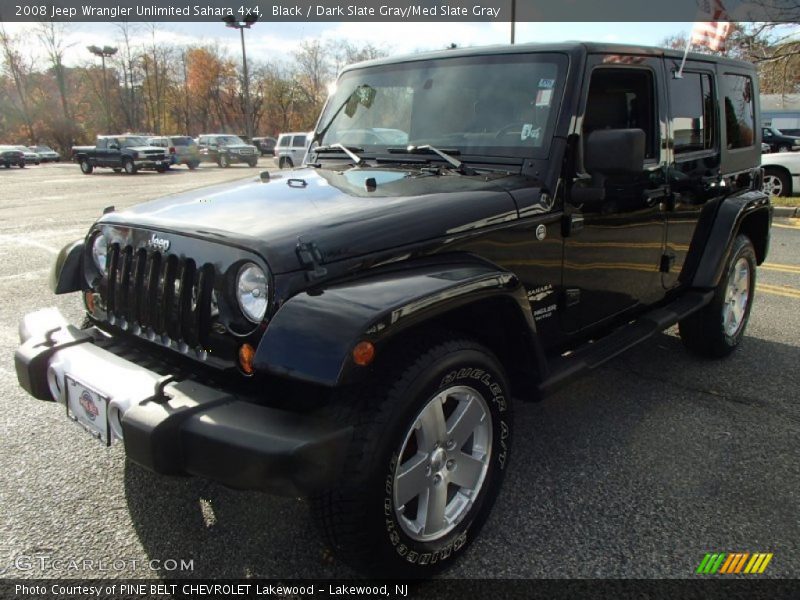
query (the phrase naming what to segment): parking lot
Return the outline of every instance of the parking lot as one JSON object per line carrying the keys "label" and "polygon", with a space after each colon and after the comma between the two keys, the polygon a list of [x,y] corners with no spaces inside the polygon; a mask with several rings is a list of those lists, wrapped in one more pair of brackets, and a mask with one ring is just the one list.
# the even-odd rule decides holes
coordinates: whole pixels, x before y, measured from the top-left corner
{"label": "parking lot", "polygon": [[[542,404],[517,404],[513,456],[499,501],[480,538],[446,576],[465,578],[630,578],[691,577],[706,552],[767,552],[775,554],[764,576],[800,578],[800,367],[800,222],[776,218],[768,264],[760,268],[756,300],[744,345],[727,360],[706,363],[685,353],[673,329],[572,384]],[[147,173],[129,176],[100,171],[87,177],[69,163],[0,171],[0,463],[0,577],[350,577],[353,573],[334,560],[318,540],[303,501],[230,490],[203,480],[160,477],[126,463],[121,445],[106,450],[66,419],[58,405],[33,400],[18,387],[13,364],[19,318],[33,309],[54,305],[75,322],[82,313],[77,296],[51,296],[46,277],[58,248],[82,236],[106,206],[124,207],[150,198],[258,174],[258,169],[205,165],[193,173],[180,166],[165,174]],[[70,569],[70,560],[93,561],[91,568]],[[262,168],[273,167],[270,157],[260,159]]]}

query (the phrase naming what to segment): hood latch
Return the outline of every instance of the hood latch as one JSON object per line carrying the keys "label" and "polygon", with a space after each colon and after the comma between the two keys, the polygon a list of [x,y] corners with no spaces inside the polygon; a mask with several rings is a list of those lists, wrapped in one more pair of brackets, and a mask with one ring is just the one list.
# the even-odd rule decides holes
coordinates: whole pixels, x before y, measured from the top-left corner
{"label": "hood latch", "polygon": [[323,259],[322,253],[314,242],[304,242],[299,238],[296,250],[300,262],[307,272],[307,279],[312,280],[319,279],[327,275],[327,269],[320,265]]}

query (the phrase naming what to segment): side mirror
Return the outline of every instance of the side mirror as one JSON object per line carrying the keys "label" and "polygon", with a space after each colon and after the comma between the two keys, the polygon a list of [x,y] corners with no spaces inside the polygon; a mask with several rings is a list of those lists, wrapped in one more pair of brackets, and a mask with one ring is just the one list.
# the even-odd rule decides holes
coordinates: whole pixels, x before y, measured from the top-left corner
{"label": "side mirror", "polygon": [[571,201],[576,204],[605,200],[605,181],[608,176],[640,175],[644,169],[646,134],[642,129],[607,129],[593,131],[588,135],[584,147],[584,168],[592,177],[590,186],[573,186],[571,193]]}
{"label": "side mirror", "polygon": [[632,175],[641,173],[644,168],[646,133],[641,129],[608,129],[592,131],[586,140],[584,156],[584,166],[587,172],[593,176],[598,175]]}

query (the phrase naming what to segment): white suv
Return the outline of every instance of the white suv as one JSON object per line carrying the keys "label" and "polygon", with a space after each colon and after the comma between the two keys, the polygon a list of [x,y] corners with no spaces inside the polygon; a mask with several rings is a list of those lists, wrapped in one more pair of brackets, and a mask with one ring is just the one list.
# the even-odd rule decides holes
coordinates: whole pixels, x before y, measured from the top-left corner
{"label": "white suv", "polygon": [[297,165],[302,165],[313,135],[313,132],[291,132],[280,134],[277,142],[273,151],[274,159],[276,165],[281,168],[291,168]]}

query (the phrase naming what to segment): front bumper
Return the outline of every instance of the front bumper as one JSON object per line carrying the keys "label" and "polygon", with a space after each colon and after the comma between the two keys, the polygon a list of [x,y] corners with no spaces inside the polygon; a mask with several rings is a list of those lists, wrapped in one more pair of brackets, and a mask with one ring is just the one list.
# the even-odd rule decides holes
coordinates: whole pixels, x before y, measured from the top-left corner
{"label": "front bumper", "polygon": [[170,164],[170,159],[167,157],[163,158],[154,159],[146,158],[134,159],[134,163],[137,168],[144,169],[154,169],[168,167]]}
{"label": "front bumper", "polygon": [[264,406],[219,389],[190,380],[179,381],[174,377],[143,367],[102,347],[109,338],[97,329],[80,330],[68,324],[57,309],[47,309],[25,316],[19,327],[21,344],[15,354],[15,366],[20,385],[34,397],[66,404],[65,375],[90,386],[108,398],[108,415],[111,438],[123,441],[128,459],[157,473],[172,475],[190,474],[210,479],[235,488],[260,490],[287,496],[310,495],[333,486],[339,479],[352,430],[314,417]]}
{"label": "front bumper", "polygon": [[255,160],[256,162],[258,159],[258,154],[255,153],[251,154],[229,153],[226,155],[231,163],[248,163]]}

